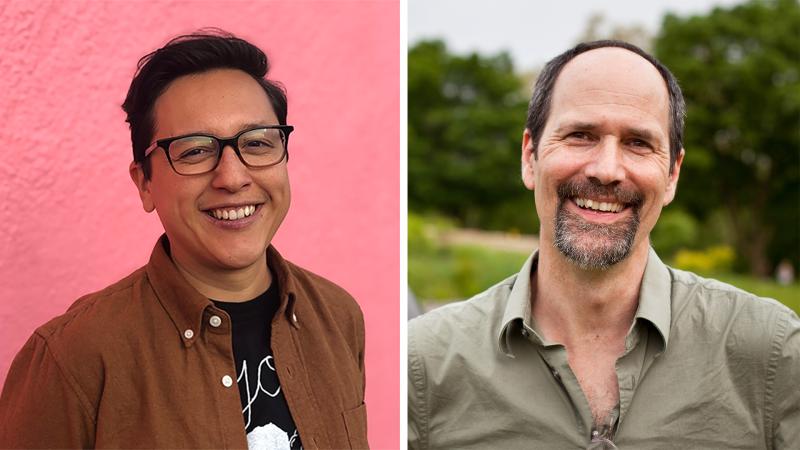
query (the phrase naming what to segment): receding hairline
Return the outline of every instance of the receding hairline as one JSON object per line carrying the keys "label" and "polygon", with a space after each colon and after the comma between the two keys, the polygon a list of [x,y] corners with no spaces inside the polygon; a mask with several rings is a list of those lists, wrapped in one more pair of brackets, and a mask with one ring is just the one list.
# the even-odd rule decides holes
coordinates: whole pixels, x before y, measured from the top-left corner
{"label": "receding hairline", "polygon": [[[655,82],[662,88],[659,92],[659,101],[663,104],[666,123],[669,130],[670,122],[670,96],[668,83],[657,67],[649,60],[633,51],[620,47],[599,47],[579,54],[572,58],[563,66],[554,80],[551,97],[550,112],[551,113],[558,97],[563,94],[564,80],[573,76],[584,77],[584,73],[574,73],[578,64],[587,64],[589,58],[599,58],[604,54],[631,55],[636,58],[629,58],[630,69],[634,69],[634,65],[643,68],[642,63],[645,63],[650,74],[648,83]],[[589,72],[605,62],[589,60],[588,65],[583,68],[583,72]],[[548,114],[544,127],[551,121],[552,114]],[[653,89],[646,89],[645,92],[652,93]],[[619,95],[625,95],[624,91],[619,93]]]}
{"label": "receding hairline", "polygon": [[[575,69],[578,64],[585,64],[590,58],[597,59],[603,57],[603,54],[615,55],[626,55],[629,61],[629,66],[639,65],[640,68],[646,67],[653,81],[657,80],[663,88],[663,93],[669,100],[669,90],[667,81],[656,66],[649,60],[635,52],[626,48],[625,47],[601,47],[589,50],[576,55],[567,62],[558,73],[554,82],[553,89],[554,97],[558,89],[559,85],[565,74],[571,74]],[[594,61],[592,66],[588,66],[589,69],[593,69],[604,61]],[[638,64],[633,62],[638,60]]]}

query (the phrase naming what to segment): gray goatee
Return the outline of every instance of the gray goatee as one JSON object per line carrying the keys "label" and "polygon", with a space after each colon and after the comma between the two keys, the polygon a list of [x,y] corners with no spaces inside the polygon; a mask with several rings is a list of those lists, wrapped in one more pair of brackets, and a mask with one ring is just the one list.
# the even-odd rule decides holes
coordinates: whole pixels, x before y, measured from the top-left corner
{"label": "gray goatee", "polygon": [[[554,246],[573,263],[585,270],[605,270],[625,259],[630,254],[640,221],[639,212],[644,197],[637,192],[620,188],[619,186],[603,185],[591,180],[583,182],[571,181],[558,186],[559,202],[557,208],[554,226],[555,230]],[[627,207],[631,207],[632,213],[627,219],[611,224],[601,224],[589,222],[566,208],[566,202],[573,198],[610,197]]]}

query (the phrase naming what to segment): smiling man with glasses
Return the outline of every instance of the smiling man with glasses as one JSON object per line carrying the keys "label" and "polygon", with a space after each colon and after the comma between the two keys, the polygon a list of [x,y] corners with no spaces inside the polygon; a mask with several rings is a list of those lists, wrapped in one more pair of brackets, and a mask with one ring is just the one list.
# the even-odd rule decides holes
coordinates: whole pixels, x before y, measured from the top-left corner
{"label": "smiling man with glasses", "polygon": [[286,124],[287,99],[280,85],[265,78],[269,67],[265,53],[249,43],[220,31],[179,37],[142,59],[123,106],[130,125],[134,159],[129,170],[146,212],[156,211],[166,232],[157,243],[148,264],[112,286],[78,300],[64,315],[39,328],[15,358],[0,400],[0,448],[126,447],[157,448],[363,448],[367,446],[364,395],[364,326],[362,312],[350,295],[334,284],[283,259],[270,243],[289,209],[288,143],[293,127]]}

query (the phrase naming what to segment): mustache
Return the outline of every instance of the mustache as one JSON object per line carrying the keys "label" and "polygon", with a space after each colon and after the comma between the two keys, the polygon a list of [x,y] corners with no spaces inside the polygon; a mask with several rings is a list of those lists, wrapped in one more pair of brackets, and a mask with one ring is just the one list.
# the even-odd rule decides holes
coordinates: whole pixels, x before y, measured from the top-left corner
{"label": "mustache", "polygon": [[569,180],[559,185],[557,189],[557,194],[561,203],[570,198],[609,197],[614,198],[618,202],[632,207],[637,211],[642,204],[645,197],[637,191],[623,188],[618,184],[614,185],[604,185],[592,180],[579,181],[575,180]]}

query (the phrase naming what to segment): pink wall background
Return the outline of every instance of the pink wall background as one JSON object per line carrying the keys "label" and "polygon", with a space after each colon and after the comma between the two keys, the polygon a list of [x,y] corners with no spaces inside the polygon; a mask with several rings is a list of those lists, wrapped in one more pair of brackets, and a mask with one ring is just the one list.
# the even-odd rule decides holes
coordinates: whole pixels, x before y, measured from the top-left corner
{"label": "pink wall background", "polygon": [[399,440],[399,1],[68,1],[25,0],[0,3],[0,139],[3,145],[0,172],[0,383],[4,380],[12,358],[35,328],[66,309],[79,296],[100,289],[145,263],[162,228],[155,214],[145,214],[127,173],[131,156],[129,132],[120,108],[139,57],[164,44],[169,38],[207,26],[221,27],[255,43],[267,52],[273,66],[269,76],[286,84],[289,100],[289,123],[295,125],[289,167],[293,193],[291,209],[274,242],[284,256],[342,285],[357,298],[366,316],[368,434],[373,448],[398,448]]}

